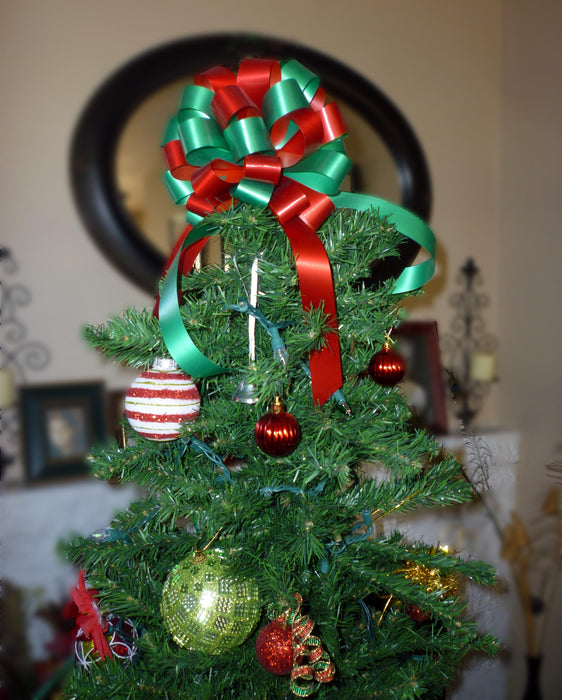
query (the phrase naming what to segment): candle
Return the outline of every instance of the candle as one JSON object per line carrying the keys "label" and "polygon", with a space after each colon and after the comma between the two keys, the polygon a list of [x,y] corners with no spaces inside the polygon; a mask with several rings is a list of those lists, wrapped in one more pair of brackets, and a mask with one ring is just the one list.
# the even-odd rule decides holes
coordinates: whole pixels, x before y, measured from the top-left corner
{"label": "candle", "polygon": [[496,377],[496,357],[494,353],[486,352],[475,352],[471,354],[470,361],[469,374],[471,381],[484,382],[492,382]]}
{"label": "candle", "polygon": [[15,386],[14,375],[9,369],[1,368],[0,371],[0,409],[6,409],[12,406],[15,401]]}

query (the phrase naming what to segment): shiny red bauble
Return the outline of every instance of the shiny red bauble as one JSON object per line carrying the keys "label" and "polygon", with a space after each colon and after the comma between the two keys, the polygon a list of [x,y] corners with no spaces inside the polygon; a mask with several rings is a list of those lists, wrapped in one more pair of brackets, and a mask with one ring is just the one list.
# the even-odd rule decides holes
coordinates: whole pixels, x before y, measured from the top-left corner
{"label": "shiny red bauble", "polygon": [[368,369],[370,377],[377,383],[384,386],[393,386],[400,382],[404,376],[406,369],[406,365],[402,356],[385,345],[383,349],[379,351],[371,358]]}
{"label": "shiny red bauble", "polygon": [[254,431],[255,440],[259,448],[268,455],[276,457],[284,457],[292,453],[299,444],[301,437],[301,429],[295,417],[284,410],[281,400],[277,397],[272,405],[271,410],[257,421]]}
{"label": "shiny red bauble", "polygon": [[423,622],[427,621],[430,617],[428,613],[423,612],[420,608],[412,604],[410,604],[405,607],[405,611],[408,616],[413,620],[419,622]]}
{"label": "shiny red bauble", "polygon": [[264,627],[258,634],[256,641],[256,655],[259,663],[266,670],[274,674],[282,676],[290,674],[293,668],[293,647],[291,630],[281,622],[273,621]]}

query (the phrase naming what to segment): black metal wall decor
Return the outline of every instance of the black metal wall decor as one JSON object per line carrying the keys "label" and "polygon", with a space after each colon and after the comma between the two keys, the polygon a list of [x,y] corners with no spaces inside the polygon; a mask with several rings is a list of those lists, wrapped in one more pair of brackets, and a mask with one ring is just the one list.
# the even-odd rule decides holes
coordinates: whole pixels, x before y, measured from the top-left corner
{"label": "black metal wall decor", "polygon": [[444,363],[448,376],[449,388],[455,403],[455,412],[463,427],[468,428],[482,406],[491,384],[495,379],[495,352],[497,348],[497,339],[486,330],[482,312],[489,304],[489,297],[476,289],[483,283],[479,269],[472,258],[468,258],[464,265],[460,268],[457,280],[462,289],[450,297],[450,304],[457,311],[450,328],[452,332],[441,337],[441,345]]}
{"label": "black metal wall decor", "polygon": [[[49,364],[51,357],[50,351],[43,343],[29,340],[26,326],[18,316],[18,310],[30,304],[32,297],[30,290],[22,284],[6,281],[8,277],[15,274],[19,267],[10,250],[2,246],[0,250],[0,261],[2,269],[2,303],[1,314],[2,340],[0,347],[1,370],[6,376],[2,383],[6,393],[11,393],[11,384],[25,384],[28,371],[38,371],[43,369]],[[2,396],[2,408],[0,418],[2,438],[2,450],[0,456],[0,475],[5,467],[13,461],[12,455],[17,448],[18,432],[17,411],[10,406],[16,397]]]}
{"label": "black metal wall decor", "polygon": [[13,371],[17,384],[23,384],[26,380],[27,371],[36,371],[44,369],[50,363],[51,355],[49,349],[42,343],[35,341],[30,341],[27,337],[27,328],[18,316],[18,309],[29,305],[32,299],[31,291],[22,284],[6,282],[6,275],[14,275],[18,269],[18,265],[8,248],[0,248],[0,260],[3,270],[1,326],[2,324],[2,341],[0,352],[2,367]]}

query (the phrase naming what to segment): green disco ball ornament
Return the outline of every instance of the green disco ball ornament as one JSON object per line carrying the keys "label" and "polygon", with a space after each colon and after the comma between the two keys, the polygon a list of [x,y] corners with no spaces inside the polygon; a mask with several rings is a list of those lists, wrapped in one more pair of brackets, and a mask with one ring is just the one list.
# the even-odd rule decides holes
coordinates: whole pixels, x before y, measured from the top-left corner
{"label": "green disco ball ornament", "polygon": [[231,575],[220,552],[196,552],[172,568],[164,585],[161,603],[161,610],[166,627],[177,644],[188,649],[210,654],[220,654],[242,644],[252,632],[260,617],[261,607],[257,586],[253,580],[236,577]]}

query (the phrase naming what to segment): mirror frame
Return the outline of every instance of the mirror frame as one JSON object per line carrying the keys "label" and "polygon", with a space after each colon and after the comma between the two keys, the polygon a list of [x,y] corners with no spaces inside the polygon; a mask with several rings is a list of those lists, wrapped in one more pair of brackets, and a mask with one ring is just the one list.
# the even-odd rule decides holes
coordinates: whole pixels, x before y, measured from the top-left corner
{"label": "mirror frame", "polygon": [[[397,169],[402,199],[400,204],[425,220],[429,217],[431,205],[430,176],[423,151],[410,125],[394,104],[374,85],[357,72],[331,57],[313,49],[280,39],[252,34],[233,34],[227,33],[182,39],[158,46],[135,57],[115,72],[96,90],[81,113],[73,134],[70,149],[70,178],[72,194],[83,224],[111,263],[136,285],[151,294],[155,294],[166,258],[146,239],[127,213],[119,196],[115,168],[116,152],[121,132],[138,106],[154,92],[175,80],[185,79],[216,65],[237,65],[241,59],[250,56],[271,57],[281,60],[295,58],[319,76],[322,86],[336,98],[342,99],[363,116],[381,138],[390,152]],[[372,271],[373,283],[396,275],[415,258],[420,246],[407,240],[401,247],[399,259],[386,259],[379,269],[375,261]]]}

